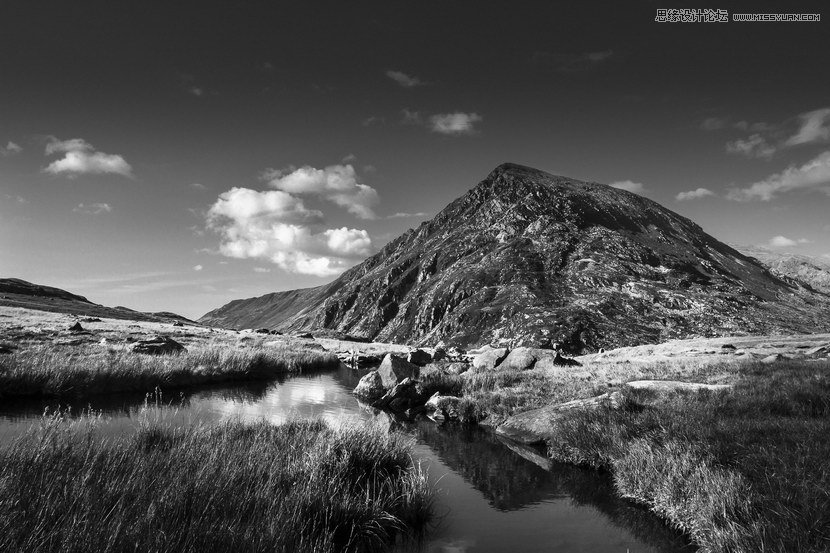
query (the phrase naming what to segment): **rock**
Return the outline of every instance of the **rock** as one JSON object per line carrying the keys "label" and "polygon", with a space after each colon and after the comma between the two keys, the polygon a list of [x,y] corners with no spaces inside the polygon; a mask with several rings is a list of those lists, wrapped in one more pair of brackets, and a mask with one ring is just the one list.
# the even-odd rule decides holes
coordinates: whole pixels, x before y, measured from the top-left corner
{"label": "rock", "polygon": [[460,362],[453,362],[448,365],[445,370],[446,374],[453,375],[459,375],[464,373],[469,370],[470,366],[468,363]]}
{"label": "rock", "polygon": [[440,421],[451,420],[458,420],[460,416],[459,408],[461,399],[453,396],[442,396],[437,392],[425,402],[426,413],[431,419]]}
{"label": "rock", "polygon": [[76,322],[75,324],[68,328],[69,331],[74,332],[83,332],[86,330],[81,326],[80,322]]}
{"label": "rock", "polygon": [[735,351],[737,348],[732,344],[722,344],[721,347],[722,352]]}
{"label": "rock", "polygon": [[680,392],[697,392],[702,390],[719,391],[729,390],[732,386],[728,384],[709,384],[664,380],[640,380],[628,382],[623,386],[636,390],[646,390],[665,393]]}
{"label": "rock", "polygon": [[372,404],[379,399],[385,394],[385,390],[382,379],[378,371],[371,371],[362,377],[353,391],[353,394],[366,403]]}
{"label": "rock", "polygon": [[359,352],[345,352],[341,351],[336,354],[337,356],[342,362],[352,366],[361,367],[371,366],[380,364],[383,359],[379,356],[374,354]]}
{"label": "rock", "polygon": [[563,357],[559,352],[555,352],[551,355],[547,355],[538,359],[533,369],[545,370],[557,367],[570,366],[581,366],[581,363],[573,359]]}
{"label": "rock", "polygon": [[435,346],[432,356],[432,361],[439,361],[444,360],[447,356],[447,352],[445,348],[441,346]]}
{"label": "rock", "polygon": [[307,332],[299,332],[301,333],[296,333],[291,336],[295,338],[306,339],[313,339],[313,335],[311,333]]}
{"label": "rock", "polygon": [[506,357],[498,366],[500,370],[506,369],[511,370],[527,370],[533,368],[536,363],[543,359],[549,359],[553,361],[557,355],[554,351],[537,348],[519,347],[510,351]]}
{"label": "rock", "polygon": [[410,363],[401,357],[393,354],[387,354],[384,358],[380,366],[377,371],[382,379],[384,388],[390,389],[400,382],[407,378],[417,378],[418,374],[418,367]]}
{"label": "rock", "polygon": [[82,319],[81,318],[81,322],[90,323],[101,322],[101,319],[96,317],[87,317]]}
{"label": "rock", "polygon": [[819,359],[824,358],[830,356],[830,344],[826,345],[811,348],[804,352],[804,355],[809,358]]}
{"label": "rock", "polygon": [[606,406],[613,408],[619,407],[621,396],[620,392],[612,392],[589,398],[570,401],[565,403],[552,405],[513,415],[496,428],[496,433],[518,442],[528,444],[533,444],[543,442],[550,438],[554,433],[556,424],[563,414],[575,409],[595,409]]}
{"label": "rock", "polygon": [[139,341],[132,346],[132,352],[137,353],[156,355],[164,355],[185,352],[187,351],[181,344],[170,338],[165,336],[157,336],[148,340],[143,340]]}
{"label": "rock", "polygon": [[11,344],[0,343],[0,354],[13,354],[17,347]]}
{"label": "rock", "polygon": [[779,353],[765,357],[760,360],[760,363],[766,364],[770,364],[787,360],[789,358]]}
{"label": "rock", "polygon": [[477,354],[473,359],[473,367],[477,369],[492,370],[498,366],[509,354],[509,349],[505,348],[491,348]]}
{"label": "rock", "polygon": [[282,332],[275,330],[271,330],[269,333],[269,334],[274,335],[282,335]]}
{"label": "rock", "polygon": [[174,322],[172,324],[173,327],[183,327],[184,325],[182,322],[178,321]]}
{"label": "rock", "polygon": [[408,354],[407,359],[408,362],[419,366],[424,366],[432,361],[432,355],[425,351],[420,349],[411,350]]}
{"label": "rock", "polygon": [[270,334],[271,332],[269,329],[265,328],[261,328],[257,329],[253,332],[260,334]]}
{"label": "rock", "polygon": [[381,409],[388,409],[397,412],[403,412],[414,407],[424,405],[423,390],[420,386],[420,383],[412,378],[406,378],[397,384],[382,397],[372,404],[375,407]]}

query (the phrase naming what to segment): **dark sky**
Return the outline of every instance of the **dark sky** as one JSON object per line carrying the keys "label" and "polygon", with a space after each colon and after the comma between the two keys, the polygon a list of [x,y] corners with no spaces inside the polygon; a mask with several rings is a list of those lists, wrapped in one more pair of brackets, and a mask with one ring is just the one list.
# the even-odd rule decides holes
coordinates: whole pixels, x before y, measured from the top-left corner
{"label": "dark sky", "polygon": [[[323,283],[461,195],[501,162],[513,161],[567,176],[627,187],[693,219],[721,240],[820,256],[830,254],[830,23],[656,23],[656,9],[686,7],[661,2],[211,2],[43,1],[3,1],[0,12],[0,274],[67,288],[101,303],[196,316],[233,298]],[[753,2],[705,5],[733,13],[823,13],[821,2]]]}

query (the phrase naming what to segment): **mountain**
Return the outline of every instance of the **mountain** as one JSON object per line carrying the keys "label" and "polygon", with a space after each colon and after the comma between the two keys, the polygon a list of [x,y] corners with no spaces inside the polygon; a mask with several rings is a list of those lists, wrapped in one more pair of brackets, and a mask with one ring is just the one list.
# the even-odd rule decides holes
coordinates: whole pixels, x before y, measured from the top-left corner
{"label": "mountain", "polygon": [[387,244],[381,251],[324,286],[234,301],[203,316],[199,322],[222,327],[271,327],[286,331],[328,329],[394,342],[432,344],[442,341],[467,346],[494,343],[543,345],[553,340],[573,352],[662,341],[683,337],[828,330],[830,295],[806,289],[769,271],[761,263],[706,234],[698,225],[646,198],[601,184],[580,181],[513,164],[503,164],[467,193],[454,201],[433,218]]}
{"label": "mountain", "polygon": [[807,256],[773,251],[759,246],[734,246],[739,250],[749,256],[756,258],[774,274],[782,278],[793,280],[825,294],[830,294],[830,258],[826,261],[821,259]]}
{"label": "mountain", "polygon": [[196,322],[176,314],[167,312],[151,313],[138,312],[124,307],[108,307],[90,302],[87,298],[53,287],[35,284],[17,278],[0,278],[0,306],[18,307],[52,312],[69,313],[81,316],[110,318],[127,320],[161,322],[184,322],[192,324]]}

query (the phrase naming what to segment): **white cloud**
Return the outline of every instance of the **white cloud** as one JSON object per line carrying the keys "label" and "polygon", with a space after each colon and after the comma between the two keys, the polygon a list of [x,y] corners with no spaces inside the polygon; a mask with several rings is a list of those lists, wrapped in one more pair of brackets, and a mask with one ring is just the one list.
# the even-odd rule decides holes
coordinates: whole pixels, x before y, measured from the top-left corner
{"label": "white cloud", "polygon": [[779,194],[795,190],[803,190],[818,189],[830,194],[830,151],[826,151],[800,167],[792,166],[780,173],[774,174],[745,188],[732,188],[727,197],[732,200],[743,201],[758,200],[769,201]]}
{"label": "white cloud", "polygon": [[711,131],[723,129],[726,125],[726,121],[723,119],[715,117],[711,117],[702,121],[700,125],[700,129],[707,131]]}
{"label": "white cloud", "polygon": [[11,141],[9,141],[5,147],[0,146],[0,156],[4,156],[3,157],[15,155],[22,152],[23,148],[17,144]]}
{"label": "white cloud", "polygon": [[699,199],[709,196],[713,196],[716,194],[707,188],[700,187],[694,190],[681,192],[677,194],[676,199],[678,201],[686,201],[690,200]]}
{"label": "white cloud", "polygon": [[456,113],[436,114],[429,117],[429,127],[434,132],[451,135],[456,135],[473,134],[475,131],[474,125],[483,119],[478,113],[472,113],[454,112]]}
{"label": "white cloud", "polygon": [[372,219],[377,218],[372,208],[379,200],[377,192],[374,188],[357,182],[356,172],[351,165],[334,165],[319,169],[307,166],[296,169],[292,167],[286,170],[267,169],[263,174],[263,178],[272,187],[290,194],[300,195],[305,194],[317,195],[346,209],[351,213],[361,219]]}
{"label": "white cloud", "polygon": [[[371,253],[371,239],[365,230],[342,228],[319,230],[318,225],[322,220],[322,212],[306,209],[301,200],[284,190],[265,191],[261,192],[243,188],[234,188],[220,195],[208,212],[208,225],[223,237],[218,251],[227,257],[238,258],[265,259],[290,272],[320,276],[332,276],[340,273]],[[288,188],[301,193],[319,189],[320,184],[318,179],[304,179],[297,175],[283,184]]]}
{"label": "white cloud", "polygon": [[189,186],[194,189],[202,191],[202,190],[206,190],[206,188],[203,184],[197,183],[190,183]]}
{"label": "white cloud", "polygon": [[73,212],[95,215],[103,213],[108,213],[112,211],[111,205],[107,203],[97,203],[87,204],[81,203],[73,209]]}
{"label": "white cloud", "polygon": [[786,140],[785,145],[790,146],[818,142],[822,142],[830,140],[830,107],[808,112],[800,115],[801,123],[799,130],[792,136]]}
{"label": "white cloud", "polygon": [[746,139],[737,139],[726,144],[726,151],[730,153],[743,155],[749,157],[761,158],[768,159],[772,157],[776,151],[776,147],[768,143],[766,139],[759,134],[752,134]]}
{"label": "white cloud", "polygon": [[366,127],[374,125],[382,125],[386,120],[382,117],[374,116],[370,116],[362,120],[361,124]]}
{"label": "white cloud", "polygon": [[534,53],[532,58],[532,62],[538,65],[551,66],[559,71],[572,72],[583,71],[588,70],[612,58],[615,53],[611,50],[598,51],[579,53],[543,52],[539,51]]}
{"label": "white cloud", "polygon": [[386,72],[387,76],[401,86],[405,88],[410,88],[426,84],[417,77],[409,75],[400,71],[390,70]]}
{"label": "white cloud", "polygon": [[193,95],[198,97],[202,97],[205,93],[205,90],[202,88],[197,86],[193,86],[188,89],[188,92]]}
{"label": "white cloud", "polygon": [[412,125],[419,125],[423,124],[423,119],[420,112],[404,108],[402,111],[403,116],[402,123]]}
{"label": "white cloud", "polygon": [[768,241],[767,246],[771,248],[781,248],[792,247],[797,245],[810,243],[810,240],[803,238],[801,238],[794,240],[781,235],[779,235],[772,238]]}
{"label": "white cloud", "polygon": [[637,194],[641,195],[645,193],[646,189],[643,184],[638,182],[634,182],[630,180],[625,180],[623,181],[617,181],[609,184],[611,187],[623,190]]}
{"label": "white cloud", "polygon": [[203,270],[203,266],[200,264],[198,264],[192,267],[193,270],[198,272]]}
{"label": "white cloud", "polygon": [[71,177],[81,174],[118,174],[128,177],[132,177],[132,169],[122,156],[96,151],[94,147],[83,139],[78,138],[62,141],[54,137],[49,137],[45,150],[46,156],[64,153],[64,157],[53,162],[43,170],[52,174],[66,174]]}
{"label": "white cloud", "polygon": [[271,271],[271,269],[262,267],[254,267],[253,270],[254,272],[259,273],[270,273]]}
{"label": "white cloud", "polygon": [[4,194],[5,198],[11,201],[15,202],[19,204],[27,204],[30,202],[25,198],[21,196],[17,195]]}
{"label": "white cloud", "polygon": [[398,212],[393,214],[386,217],[388,219],[403,218],[426,217],[430,214],[424,212],[417,212],[413,213],[405,212]]}

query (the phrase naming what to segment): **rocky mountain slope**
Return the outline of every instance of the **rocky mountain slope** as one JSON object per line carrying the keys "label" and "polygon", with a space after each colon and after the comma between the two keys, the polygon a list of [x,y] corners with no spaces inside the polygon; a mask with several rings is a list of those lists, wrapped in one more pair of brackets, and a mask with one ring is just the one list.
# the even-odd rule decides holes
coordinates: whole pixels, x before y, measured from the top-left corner
{"label": "rocky mountain slope", "polygon": [[794,280],[815,290],[830,295],[830,258],[826,261],[822,259],[795,254],[773,251],[759,246],[735,246],[739,251],[757,259],[764,265],[769,268],[772,273],[782,278]]}
{"label": "rocky mountain slope", "polygon": [[90,302],[87,298],[53,287],[35,284],[17,278],[0,278],[0,306],[16,307],[62,313],[69,313],[81,316],[94,317],[103,317],[116,319],[155,322],[184,322],[195,324],[191,320],[176,314],[167,312],[151,313],[139,312],[123,307],[108,307]]}
{"label": "rocky mountain slope", "polygon": [[235,301],[205,315],[199,322],[224,327],[271,327],[285,331],[330,329],[383,341],[433,344],[441,341],[467,346],[494,343],[541,346],[556,341],[572,352],[664,341],[673,338],[758,333],[814,332],[830,328],[830,296],[773,275],[762,264],[709,236],[698,225],[648,199],[601,184],[584,182],[513,164],[504,164],[434,217],[389,243],[378,253],[324,286]]}

